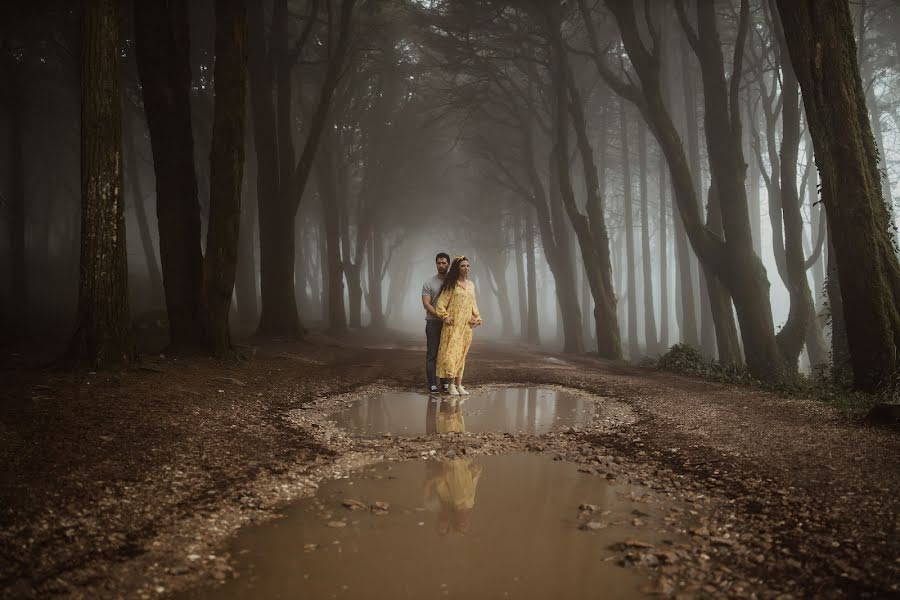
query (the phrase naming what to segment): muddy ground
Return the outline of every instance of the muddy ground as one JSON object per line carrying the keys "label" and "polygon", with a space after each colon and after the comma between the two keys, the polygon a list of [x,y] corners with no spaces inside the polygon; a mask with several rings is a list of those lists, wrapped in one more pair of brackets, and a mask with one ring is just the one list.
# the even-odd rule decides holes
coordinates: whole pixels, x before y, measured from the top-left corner
{"label": "muddy ground", "polygon": [[419,340],[316,335],[305,342],[245,342],[246,360],[234,363],[146,354],[138,365],[120,372],[79,372],[16,366],[23,357],[12,354],[1,358],[0,460],[4,466],[0,500],[0,587],[4,598],[164,597],[195,585],[212,585],[233,575],[227,542],[241,526],[269,518],[291,501],[314,493],[319,482],[378,460],[522,451],[547,453],[582,463],[599,477],[644,485],[673,507],[669,519],[683,541],[666,548],[645,547],[638,539],[616,546],[623,564],[645,572],[652,583],[645,590],[662,596],[790,598],[900,598],[900,435],[895,431],[873,428],[816,401],[780,398],[750,389],[702,382],[579,356],[552,356],[524,346],[480,343],[471,357],[466,378],[472,392],[502,385],[561,386],[596,400],[602,408],[592,426],[540,436],[489,434],[448,434],[410,439],[355,440],[334,427],[326,416],[361,395],[387,389],[419,389],[424,351]]}

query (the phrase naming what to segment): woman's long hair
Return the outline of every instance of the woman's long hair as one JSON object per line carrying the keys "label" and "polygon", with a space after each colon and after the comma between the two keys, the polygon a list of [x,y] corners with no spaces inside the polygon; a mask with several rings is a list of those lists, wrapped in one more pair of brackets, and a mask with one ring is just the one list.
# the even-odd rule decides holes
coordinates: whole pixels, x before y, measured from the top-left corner
{"label": "woman's long hair", "polygon": [[469,261],[465,256],[456,256],[453,260],[442,285],[440,293],[447,291],[452,291],[457,285],[460,273],[460,265],[462,261]]}

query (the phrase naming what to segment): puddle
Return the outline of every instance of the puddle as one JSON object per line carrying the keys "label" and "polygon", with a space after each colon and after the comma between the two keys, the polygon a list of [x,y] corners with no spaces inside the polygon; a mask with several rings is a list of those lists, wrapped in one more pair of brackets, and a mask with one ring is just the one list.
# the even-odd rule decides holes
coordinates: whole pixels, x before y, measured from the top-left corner
{"label": "puddle", "polygon": [[402,436],[416,436],[437,433],[460,432],[483,432],[545,434],[558,427],[588,426],[594,416],[595,406],[593,402],[570,393],[553,390],[520,388],[502,388],[483,393],[474,392],[463,400],[445,395],[439,397],[409,392],[388,392],[355,402],[345,410],[332,416],[340,426],[357,435],[372,437],[387,434]]}
{"label": "puddle", "polygon": [[[230,548],[237,576],[217,588],[192,590],[181,597],[195,599],[282,598],[400,599],[451,598],[641,598],[640,588],[648,582],[640,573],[616,565],[610,545],[630,538],[659,545],[658,505],[635,501],[637,487],[611,484],[599,476],[578,472],[579,465],[536,454],[513,454],[448,460],[423,460],[400,463],[382,463],[352,477],[324,483],[316,496],[287,509],[285,518],[243,531]],[[589,521],[597,524],[592,530],[578,527]],[[584,503],[592,505],[590,512],[578,509]],[[645,525],[634,527],[635,514]]]}

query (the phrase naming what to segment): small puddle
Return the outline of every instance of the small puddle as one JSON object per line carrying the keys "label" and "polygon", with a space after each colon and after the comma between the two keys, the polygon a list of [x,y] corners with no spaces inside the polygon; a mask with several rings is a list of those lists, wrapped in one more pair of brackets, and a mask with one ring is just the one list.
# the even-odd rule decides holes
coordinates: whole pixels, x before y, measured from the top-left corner
{"label": "small puddle", "polygon": [[431,396],[409,392],[387,392],[355,402],[345,410],[332,416],[336,423],[357,436],[372,437],[387,434],[403,436],[417,436],[435,433],[462,432],[483,432],[545,434],[558,427],[588,426],[594,416],[595,406],[593,402],[570,393],[553,390],[526,388],[500,388],[483,393],[474,392],[469,397]]}
{"label": "small puddle", "polygon": [[[381,463],[351,477],[323,483],[316,497],[305,500],[288,509],[285,518],[242,531],[230,549],[238,576],[217,588],[191,590],[182,597],[198,599],[275,598],[407,599],[456,598],[641,598],[640,588],[648,581],[637,572],[616,565],[610,545],[631,538],[643,543],[660,544],[659,505],[639,501],[641,488],[611,483],[602,477],[578,471],[579,465],[536,454],[510,454],[447,460],[422,460],[399,463]],[[644,525],[636,526],[636,514]]]}

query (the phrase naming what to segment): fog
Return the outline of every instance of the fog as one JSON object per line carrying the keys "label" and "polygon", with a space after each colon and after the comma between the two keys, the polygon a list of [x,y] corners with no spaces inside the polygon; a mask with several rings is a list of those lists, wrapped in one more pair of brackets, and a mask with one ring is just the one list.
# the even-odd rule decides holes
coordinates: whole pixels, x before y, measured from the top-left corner
{"label": "fog", "polygon": [[[682,340],[698,344],[709,357],[717,354],[710,313],[704,310],[705,285],[694,252],[678,256],[680,222],[669,167],[645,114],[609,83],[637,81],[615,20],[603,5],[585,4],[599,45],[593,49],[584,15],[574,6],[547,17],[534,2],[360,1],[353,12],[346,59],[340,66],[319,140],[308,143],[341,35],[340,2],[292,1],[250,9],[247,118],[236,283],[229,322],[238,337],[256,333],[266,301],[264,241],[272,238],[259,219],[274,195],[287,198],[295,191],[270,180],[312,146],[313,161],[294,214],[273,212],[275,220],[293,220],[294,306],[304,329],[333,331],[338,310],[345,325],[421,334],[424,316],[419,290],[433,271],[437,252],[468,256],[485,325],[477,335],[498,340],[536,342],[549,350],[596,351],[594,300],[579,238],[560,192],[554,105],[558,96],[546,19],[558,17],[570,76],[582,105],[584,131],[594,158],[624,357],[636,361]],[[2,8],[3,116],[0,122],[0,279],[4,338],[67,337],[74,329],[78,296],[81,205],[79,171],[79,10],[66,2],[12,2]],[[777,331],[789,318],[791,300],[776,258],[785,248],[780,216],[770,221],[772,182],[783,140],[780,60],[767,2],[749,2],[749,31],[738,93],[746,176],[743,181],[754,245],[768,276],[772,318]],[[120,68],[129,305],[135,329],[166,334],[167,320],[159,231],[166,217],[158,211],[153,149],[136,49],[133,12],[123,3]],[[702,68],[687,40],[694,16],[681,23],[672,4],[661,1],[645,16],[642,2],[635,8],[646,43],[655,35],[660,56],[663,97],[688,158],[705,220],[712,178]],[[859,60],[884,161],[886,197],[892,204],[900,174],[898,123],[897,3],[881,0],[854,7],[860,45]],[[210,212],[209,157],[212,150],[214,37],[213,3],[207,0],[189,3],[190,112],[203,246]],[[805,257],[812,255],[821,216],[806,120],[802,116],[796,170]],[[576,213],[593,212],[576,122],[568,124],[567,162]],[[716,3],[724,73],[731,75],[739,3]],[[806,274],[820,328],[828,340],[827,305],[823,291],[827,244]],[[329,250],[339,258],[340,303],[329,290]],[[685,286],[690,286],[697,331],[685,334]],[[528,332],[529,276],[533,272],[536,332]],[[355,318],[350,271],[357,268],[363,295]],[[581,339],[567,343],[563,316],[570,318]],[[810,364],[804,351],[801,370]]]}

